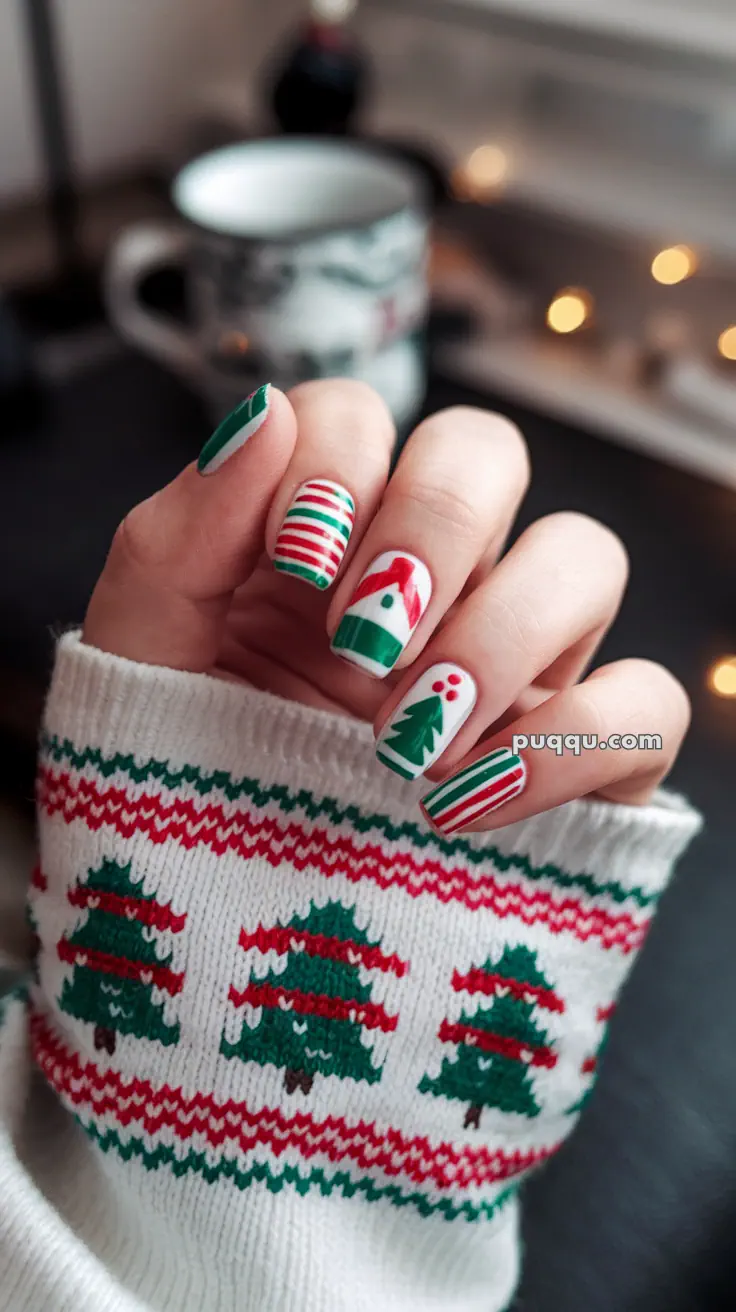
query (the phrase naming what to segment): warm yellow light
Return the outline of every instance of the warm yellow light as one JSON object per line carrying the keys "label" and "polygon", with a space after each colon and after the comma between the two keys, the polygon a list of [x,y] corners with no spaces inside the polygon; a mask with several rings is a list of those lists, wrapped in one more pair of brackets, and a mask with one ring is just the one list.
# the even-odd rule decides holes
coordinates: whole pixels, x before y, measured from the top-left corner
{"label": "warm yellow light", "polygon": [[475,149],[463,164],[456,169],[453,175],[453,189],[459,199],[482,199],[491,195],[499,189],[507,179],[509,168],[509,159],[504,150],[497,145],[485,144]]}
{"label": "warm yellow light", "polygon": [[736,325],[732,325],[723,331],[718,340],[718,350],[722,357],[728,360],[736,360]]}
{"label": "warm yellow light", "polygon": [[665,285],[675,285],[685,280],[697,271],[698,261],[695,252],[685,245],[678,245],[660,251],[655,257],[651,266],[651,272],[654,279],[659,283]]}
{"label": "warm yellow light", "polygon": [[561,291],[554,297],[547,310],[546,321],[550,329],[559,334],[568,334],[579,330],[588,320],[592,311],[592,302],[588,293],[581,289],[568,288]]}
{"label": "warm yellow light", "polygon": [[508,159],[506,154],[499,146],[488,144],[479,147],[472,153],[466,164],[466,169],[469,179],[476,185],[480,187],[492,187],[501,184],[506,178],[508,171]]}
{"label": "warm yellow light", "polygon": [[225,355],[234,355],[245,354],[249,348],[249,339],[246,334],[238,330],[228,330],[221,335],[219,343],[220,352]]}
{"label": "warm yellow light", "polygon": [[710,688],[716,695],[726,698],[736,698],[736,655],[725,657],[716,662],[709,672],[708,677],[708,684]]}

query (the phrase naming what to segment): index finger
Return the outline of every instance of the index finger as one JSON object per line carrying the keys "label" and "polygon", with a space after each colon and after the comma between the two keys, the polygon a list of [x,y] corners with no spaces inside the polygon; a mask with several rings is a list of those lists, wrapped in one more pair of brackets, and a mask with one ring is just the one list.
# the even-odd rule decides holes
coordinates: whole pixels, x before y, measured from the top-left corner
{"label": "index finger", "polygon": [[291,457],[296,440],[296,419],[291,405],[283,394],[269,387],[258,391],[229,416],[205,445],[198,464],[190,464],[175,480],[130,512],[117,530],[105,566],[89,603],[82,638],[88,644],[135,661],[198,672],[215,665],[233,590],[249,576],[263,551],[265,523],[269,507]]}

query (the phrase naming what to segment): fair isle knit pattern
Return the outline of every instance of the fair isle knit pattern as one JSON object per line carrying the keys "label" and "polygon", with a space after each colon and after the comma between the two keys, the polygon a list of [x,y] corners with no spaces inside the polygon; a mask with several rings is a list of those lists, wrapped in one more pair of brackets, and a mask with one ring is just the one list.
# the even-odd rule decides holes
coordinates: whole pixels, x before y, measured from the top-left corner
{"label": "fair isle knit pattern", "polygon": [[[498,1312],[509,1304],[518,1274],[517,1189],[527,1173],[545,1162],[573,1127],[616,994],[640,946],[669,871],[698,822],[685,803],[665,796],[641,810],[581,802],[494,835],[444,839],[429,830],[416,806],[422,786],[398,781],[376,763],[370,727],[214,679],[140,666],[85,648],[73,634],[62,641],[41,744],[37,792],[42,847],[29,898],[40,951],[27,1012],[27,1049],[68,1123],[70,1179],[61,1229],[106,1262],[100,1219],[88,1197],[96,1163],[106,1181],[106,1207],[119,1208],[108,1243],[116,1255],[106,1291],[109,1307],[220,1308],[298,1312],[307,1302],[322,1312],[370,1308],[417,1312],[423,1300],[455,1312]],[[48,1259],[32,1239],[9,1312],[57,1305],[43,1283]],[[24,1173],[36,1170],[35,1189],[53,1193],[46,1166],[3,1167],[4,1199],[24,1196]],[[70,1264],[56,1292],[84,1308],[85,1258]],[[209,1254],[208,1271],[219,1292],[202,1296],[201,1252]],[[0,1282],[14,1260],[0,1231]],[[164,1231],[176,1258],[158,1251]]]}

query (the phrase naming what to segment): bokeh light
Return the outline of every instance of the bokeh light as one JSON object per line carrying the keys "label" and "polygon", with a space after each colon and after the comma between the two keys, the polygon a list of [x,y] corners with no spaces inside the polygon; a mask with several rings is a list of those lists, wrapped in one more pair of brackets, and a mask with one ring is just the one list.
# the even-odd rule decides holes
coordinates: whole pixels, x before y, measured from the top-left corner
{"label": "bokeh light", "polygon": [[588,293],[582,289],[566,288],[557,293],[547,308],[546,321],[549,328],[557,334],[570,334],[582,328],[590,318],[592,311],[592,299]]}
{"label": "bokeh light", "polygon": [[728,698],[736,698],[736,654],[720,658],[711,668],[708,674],[708,685],[712,692],[721,697]]}
{"label": "bokeh light", "polygon": [[452,180],[454,193],[458,199],[471,200],[482,200],[493,196],[504,184],[508,176],[510,160],[507,154],[499,145],[485,144],[476,148],[464,162],[454,171]]}
{"label": "bokeh light", "polygon": [[696,272],[698,265],[698,260],[694,251],[685,245],[678,245],[661,250],[655,257],[651,266],[651,272],[654,279],[659,283],[665,285],[675,285],[687,279]]}
{"label": "bokeh light", "polygon": [[728,360],[736,360],[736,325],[732,325],[723,331],[718,340],[718,350],[722,357]]}

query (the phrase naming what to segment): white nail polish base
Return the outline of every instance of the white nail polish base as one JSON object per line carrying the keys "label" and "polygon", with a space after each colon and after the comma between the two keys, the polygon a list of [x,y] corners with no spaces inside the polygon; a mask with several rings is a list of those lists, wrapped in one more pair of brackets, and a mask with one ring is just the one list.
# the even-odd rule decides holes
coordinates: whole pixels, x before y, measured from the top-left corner
{"label": "white nail polish base", "polygon": [[377,759],[402,777],[414,780],[427,771],[442,754],[471,714],[477,700],[477,688],[474,678],[455,663],[445,662],[433,665],[421,676],[400,703],[383,729],[376,746]]}

